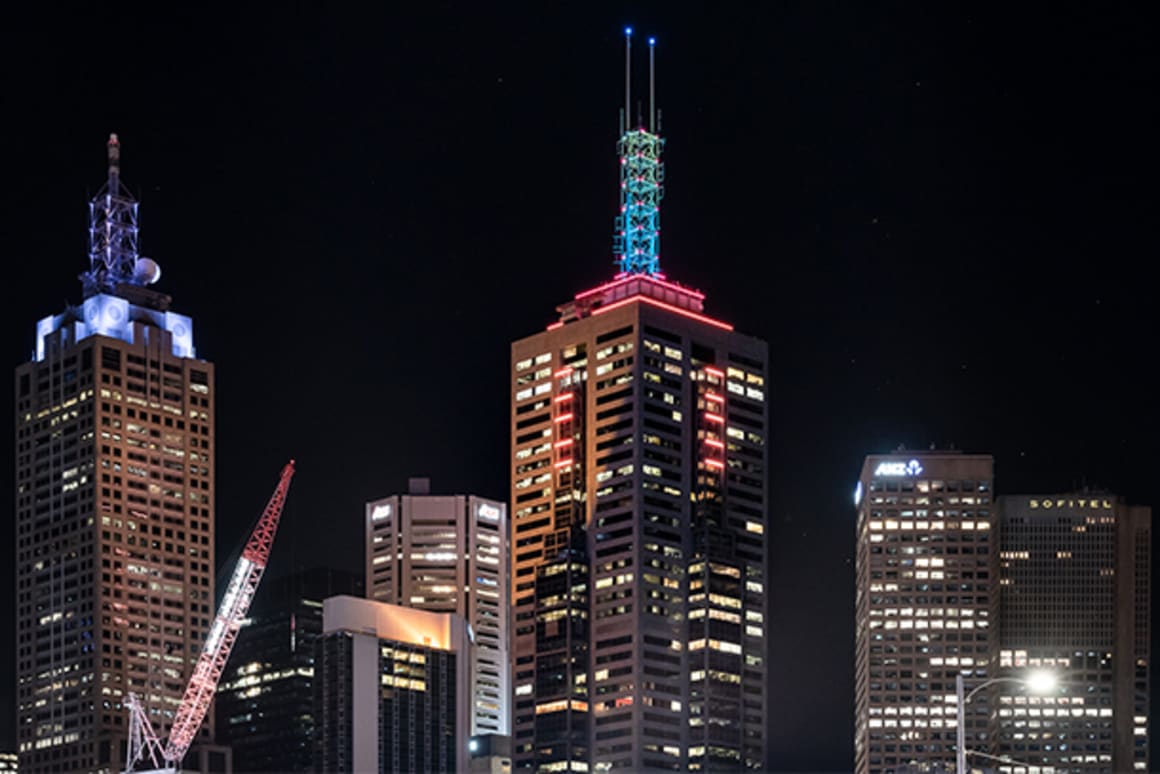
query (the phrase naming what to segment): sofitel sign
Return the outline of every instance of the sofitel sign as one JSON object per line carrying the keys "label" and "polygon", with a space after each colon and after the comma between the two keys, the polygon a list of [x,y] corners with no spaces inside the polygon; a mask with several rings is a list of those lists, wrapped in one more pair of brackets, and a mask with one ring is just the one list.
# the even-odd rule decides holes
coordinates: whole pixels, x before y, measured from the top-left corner
{"label": "sofitel sign", "polygon": [[1113,503],[1106,499],[1100,499],[1093,498],[1089,499],[1033,499],[1029,500],[1029,509],[1073,508],[1077,507],[1081,509],[1085,508],[1111,510],[1113,507]]}
{"label": "sofitel sign", "polygon": [[877,467],[874,474],[876,476],[894,476],[911,477],[920,475],[924,469],[920,462],[916,459],[912,459],[906,462],[900,461],[885,461],[880,463]]}

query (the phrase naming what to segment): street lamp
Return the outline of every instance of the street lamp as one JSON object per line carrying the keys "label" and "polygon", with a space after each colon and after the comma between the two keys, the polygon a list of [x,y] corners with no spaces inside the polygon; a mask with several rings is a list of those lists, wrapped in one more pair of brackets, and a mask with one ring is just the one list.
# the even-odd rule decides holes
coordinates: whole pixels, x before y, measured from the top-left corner
{"label": "street lamp", "polygon": [[1053,672],[1045,671],[1032,672],[1027,678],[997,677],[986,680],[964,695],[964,680],[961,670],[956,676],[957,712],[957,757],[956,774],[966,774],[965,719],[965,704],[979,691],[991,685],[1002,682],[1018,683],[1029,687],[1034,693],[1041,694],[1051,692],[1058,682]]}

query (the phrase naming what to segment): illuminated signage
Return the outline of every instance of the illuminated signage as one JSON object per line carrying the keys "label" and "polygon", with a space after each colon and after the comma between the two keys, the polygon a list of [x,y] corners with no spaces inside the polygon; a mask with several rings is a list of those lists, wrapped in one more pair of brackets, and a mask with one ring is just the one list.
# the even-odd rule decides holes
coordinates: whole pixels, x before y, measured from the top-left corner
{"label": "illuminated signage", "polygon": [[497,521],[500,516],[500,509],[490,504],[481,504],[477,510],[477,516],[482,519]]}
{"label": "illuminated signage", "polygon": [[920,462],[916,458],[905,462],[901,461],[885,461],[880,463],[876,469],[874,475],[877,476],[892,476],[911,477],[920,475],[924,469]]}
{"label": "illuminated signage", "polygon": [[1033,499],[1029,501],[1029,509],[1076,508],[1084,508],[1110,510],[1113,508],[1112,502],[1105,499]]}
{"label": "illuminated signage", "polygon": [[372,521],[378,521],[390,517],[391,513],[391,508],[390,504],[381,504],[375,506],[372,511],[371,517]]}

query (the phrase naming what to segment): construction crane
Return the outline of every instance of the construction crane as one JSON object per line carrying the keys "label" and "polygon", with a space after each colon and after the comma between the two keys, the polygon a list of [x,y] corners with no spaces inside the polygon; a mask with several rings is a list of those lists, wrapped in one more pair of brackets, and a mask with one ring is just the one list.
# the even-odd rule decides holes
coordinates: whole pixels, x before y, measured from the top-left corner
{"label": "construction crane", "polygon": [[129,734],[125,774],[137,771],[136,766],[148,759],[154,768],[146,771],[175,773],[196,736],[205,717],[243,621],[246,616],[267,563],[291,479],[295,471],[292,459],[283,469],[278,483],[236,566],[187,686],[166,743],[160,741],[139,698],[133,693],[128,694],[126,705],[130,713]]}

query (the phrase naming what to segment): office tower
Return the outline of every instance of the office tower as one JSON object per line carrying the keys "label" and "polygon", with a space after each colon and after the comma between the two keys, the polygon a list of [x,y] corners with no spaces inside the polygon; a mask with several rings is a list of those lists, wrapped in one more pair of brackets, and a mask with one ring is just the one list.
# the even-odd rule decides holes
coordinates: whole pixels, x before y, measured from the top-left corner
{"label": "office tower", "polygon": [[470,695],[470,631],[465,619],[451,613],[436,613],[339,595],[323,601],[323,637],[318,641],[316,710],[316,770],[327,772],[460,772],[468,770],[470,715],[464,697]]}
{"label": "office tower", "polygon": [[558,307],[559,317],[548,329],[514,342],[511,351],[511,487],[514,619],[514,765],[522,770],[740,770],[764,767],[767,551],[766,445],[769,419],[765,398],[767,345],[704,313],[704,294],[666,279],[659,265],[659,214],[662,144],[650,109],[648,126],[623,123],[620,144],[622,208],[616,227],[617,275]]}
{"label": "office tower", "polygon": [[[866,457],[855,494],[857,513],[856,537],[855,770],[861,774],[896,772],[907,765],[956,767],[956,675],[962,671],[967,691],[996,676],[998,591],[997,518],[993,505],[993,457],[949,452],[899,453]],[[993,733],[991,693],[980,692],[965,707],[966,749],[990,753]]]}
{"label": "office tower", "polygon": [[17,766],[18,757],[16,753],[0,752],[0,772],[14,772],[18,771],[18,764]]}
{"label": "office tower", "polygon": [[510,599],[507,504],[471,495],[431,495],[428,478],[412,478],[408,494],[385,497],[366,504],[366,563],[367,597],[377,601],[438,612],[450,612],[466,619],[473,631],[472,676],[473,686],[471,735],[510,734],[511,710],[511,672],[509,642]]}
{"label": "office tower", "polygon": [[1026,774],[1033,771],[1076,772],[1149,771],[1149,696],[1151,512],[1147,507],[1133,507],[1111,494],[1081,492],[1054,495],[1000,496],[1001,560],[1000,667],[1004,676],[1019,679],[1030,670],[1047,669],[1056,675],[1058,688],[1041,696],[1020,690],[1017,683],[999,685],[999,753],[1021,763],[997,764],[998,770]]}
{"label": "office tower", "polygon": [[248,619],[239,634],[217,692],[217,741],[232,748],[234,769],[244,772],[308,772],[313,770],[315,645],[323,629],[323,599],[338,595],[362,595],[362,579],[351,573],[321,567],[262,582]]}
{"label": "office tower", "polygon": [[[38,323],[33,358],[15,370],[16,477],[16,615],[17,735],[21,771],[115,771],[121,765],[129,719],[123,701],[130,690],[140,696],[158,733],[165,737],[214,613],[214,377],[213,365],[194,356],[192,319],[169,310],[170,298],[150,287],[161,274],[155,262],[138,255],[137,203],[120,182],[120,147],[115,135],[109,139],[108,182],[90,202],[89,269],[81,275],[84,301]],[[200,738],[212,737],[212,723],[205,724]]]}

